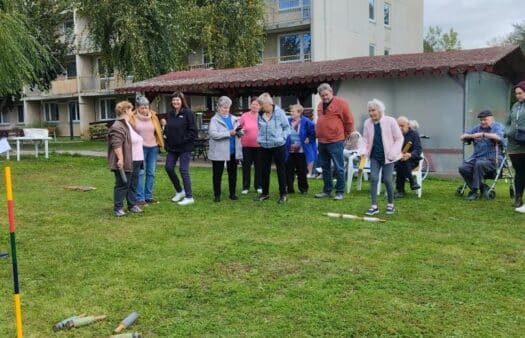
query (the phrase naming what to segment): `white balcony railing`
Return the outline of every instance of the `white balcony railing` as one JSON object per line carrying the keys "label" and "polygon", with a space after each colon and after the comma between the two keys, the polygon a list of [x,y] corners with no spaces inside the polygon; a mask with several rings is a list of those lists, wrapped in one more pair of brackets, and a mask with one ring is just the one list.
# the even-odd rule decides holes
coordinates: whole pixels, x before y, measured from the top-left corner
{"label": "white balcony railing", "polygon": [[268,8],[265,18],[265,23],[266,29],[270,30],[300,26],[309,25],[311,22],[311,6],[302,5],[304,6],[289,8],[290,9],[280,10],[277,6]]}
{"label": "white balcony railing", "polygon": [[262,64],[268,64],[289,63],[295,63],[310,62],[311,60],[311,55],[309,54],[296,54],[298,55],[294,55],[275,57],[271,57],[265,58],[262,60]]}

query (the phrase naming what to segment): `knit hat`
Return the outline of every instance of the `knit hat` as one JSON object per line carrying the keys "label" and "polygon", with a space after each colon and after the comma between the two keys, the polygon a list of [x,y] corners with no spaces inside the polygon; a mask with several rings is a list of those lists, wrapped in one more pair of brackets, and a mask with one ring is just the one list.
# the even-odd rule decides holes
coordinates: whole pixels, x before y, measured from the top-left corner
{"label": "knit hat", "polygon": [[149,101],[145,96],[139,96],[138,98],[137,96],[136,103],[137,107],[140,106],[148,106],[150,102]]}
{"label": "knit hat", "polygon": [[520,81],[514,88],[521,88],[524,92],[525,90],[525,79],[524,81]]}

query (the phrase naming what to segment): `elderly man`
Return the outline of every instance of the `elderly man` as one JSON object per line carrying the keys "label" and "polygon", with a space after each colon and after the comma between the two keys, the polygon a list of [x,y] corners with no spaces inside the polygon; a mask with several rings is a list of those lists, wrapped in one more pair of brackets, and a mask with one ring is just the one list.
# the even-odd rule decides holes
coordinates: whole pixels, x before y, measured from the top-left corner
{"label": "elderly man", "polygon": [[324,184],[323,191],[315,195],[316,198],[330,198],[333,187],[331,164],[333,161],[335,168],[337,181],[335,188],[335,200],[343,200],[345,182],[344,177],[344,161],[343,152],[345,139],[350,135],[354,128],[354,120],[348,104],[345,100],[333,95],[333,90],[329,84],[323,83],[318,88],[318,93],[322,100],[319,104],[317,110],[317,122],[315,130],[318,141],[319,160],[323,173],[323,178]]}
{"label": "elderly man", "polygon": [[408,178],[411,190],[418,190],[420,187],[415,180],[412,174],[412,170],[418,166],[421,159],[422,150],[419,133],[410,127],[409,120],[404,116],[397,117],[397,122],[404,136],[404,140],[402,150],[402,158],[395,164],[396,176],[396,192],[394,195],[395,198],[403,198],[405,195],[405,183]]}
{"label": "elderly man", "polygon": [[495,121],[491,111],[487,110],[480,112],[477,117],[480,119],[480,124],[461,136],[461,140],[468,143],[474,142],[474,152],[471,157],[464,161],[459,168],[459,172],[471,190],[466,199],[471,201],[479,198],[487,189],[486,185],[482,183],[484,176],[496,170],[497,166],[503,159],[503,147],[504,129],[503,125]]}

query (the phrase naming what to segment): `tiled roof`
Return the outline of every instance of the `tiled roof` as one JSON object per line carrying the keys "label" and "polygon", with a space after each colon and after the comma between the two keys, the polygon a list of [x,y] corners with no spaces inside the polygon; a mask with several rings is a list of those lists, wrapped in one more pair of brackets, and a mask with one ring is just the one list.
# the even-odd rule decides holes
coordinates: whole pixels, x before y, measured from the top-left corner
{"label": "tiled roof", "polygon": [[394,78],[411,76],[455,74],[473,71],[483,71],[495,73],[500,73],[496,64],[512,54],[519,53],[521,61],[525,61],[522,53],[517,46],[464,50],[429,53],[405,54],[385,56],[361,57],[326,61],[299,63],[287,63],[230,69],[181,71],[168,73],[157,77],[118,88],[115,91],[122,93],[139,92],[170,92],[176,90],[191,92],[202,92],[208,90],[225,91],[231,89],[300,86],[310,87],[320,83],[348,79],[387,78]]}

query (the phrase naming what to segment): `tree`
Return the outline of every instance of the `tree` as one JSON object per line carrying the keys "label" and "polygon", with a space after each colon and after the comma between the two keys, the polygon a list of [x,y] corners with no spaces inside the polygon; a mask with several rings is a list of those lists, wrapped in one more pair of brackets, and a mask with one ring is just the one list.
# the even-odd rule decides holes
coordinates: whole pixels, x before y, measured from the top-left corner
{"label": "tree", "polygon": [[525,53],[525,20],[520,23],[513,24],[514,30],[506,36],[502,37],[495,38],[488,42],[489,45],[496,46],[519,45]]}
{"label": "tree", "polygon": [[133,74],[135,81],[187,67],[189,53],[203,50],[212,57],[217,67],[232,67],[252,65],[259,61],[259,55],[263,42],[263,6],[261,0],[142,0],[84,0],[77,2],[79,13],[88,20],[88,25],[94,48],[100,51],[102,59],[110,67],[114,67],[120,74]]}
{"label": "tree", "polygon": [[447,32],[443,33],[442,29],[438,26],[430,26],[424,39],[424,52],[446,51],[453,50],[457,50],[461,49],[461,43],[459,39],[458,33],[452,28]]}
{"label": "tree", "polygon": [[51,54],[46,46],[40,44],[38,40],[33,34],[33,32],[23,14],[19,12],[13,0],[0,0],[0,44],[3,48],[0,48],[0,87],[0,96],[7,97],[18,94],[22,88],[24,84],[41,84],[45,82],[42,75],[53,63]]}

